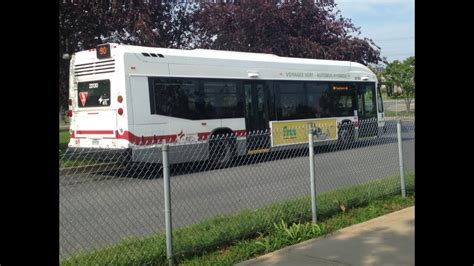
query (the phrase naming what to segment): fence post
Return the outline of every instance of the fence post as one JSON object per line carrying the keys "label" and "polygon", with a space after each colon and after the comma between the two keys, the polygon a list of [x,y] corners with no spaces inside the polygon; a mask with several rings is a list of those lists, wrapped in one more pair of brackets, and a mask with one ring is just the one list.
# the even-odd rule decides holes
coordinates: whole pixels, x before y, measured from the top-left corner
{"label": "fence post", "polygon": [[164,190],[165,212],[166,239],[167,257],[168,262],[170,266],[174,264],[172,258],[173,254],[172,249],[172,230],[171,209],[170,186],[169,168],[168,155],[168,146],[164,140],[162,147],[162,164],[163,170]]}
{"label": "fence post", "polygon": [[317,208],[316,203],[316,192],[315,179],[314,158],[314,152],[313,131],[313,125],[311,124],[308,128],[309,151],[310,176],[311,184],[311,193],[312,213],[312,222],[315,223],[317,222],[317,217],[316,212]]}
{"label": "fence post", "polygon": [[400,175],[401,183],[401,187],[402,197],[406,197],[406,192],[404,175],[403,158],[402,144],[401,127],[401,120],[400,118],[397,122],[397,131],[398,145],[399,159]]}

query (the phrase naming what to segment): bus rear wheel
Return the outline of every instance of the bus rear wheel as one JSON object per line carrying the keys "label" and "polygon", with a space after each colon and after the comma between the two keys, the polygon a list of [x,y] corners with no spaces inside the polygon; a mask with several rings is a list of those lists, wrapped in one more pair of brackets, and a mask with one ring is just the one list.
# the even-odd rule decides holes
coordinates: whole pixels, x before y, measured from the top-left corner
{"label": "bus rear wheel", "polygon": [[212,166],[216,168],[222,168],[230,164],[234,158],[236,154],[236,140],[234,136],[218,135],[213,138],[215,139],[210,141],[209,146],[209,156]]}

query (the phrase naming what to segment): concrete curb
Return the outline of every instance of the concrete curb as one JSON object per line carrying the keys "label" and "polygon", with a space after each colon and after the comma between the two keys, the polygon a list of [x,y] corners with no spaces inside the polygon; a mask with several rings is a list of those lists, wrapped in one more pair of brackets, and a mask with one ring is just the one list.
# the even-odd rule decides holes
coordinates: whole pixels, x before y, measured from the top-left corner
{"label": "concrete curb", "polygon": [[110,169],[117,169],[117,166],[121,166],[114,163],[106,163],[102,164],[98,164],[90,165],[75,167],[69,167],[60,169],[59,174],[62,175],[75,174],[94,171],[105,170],[110,166],[109,170]]}

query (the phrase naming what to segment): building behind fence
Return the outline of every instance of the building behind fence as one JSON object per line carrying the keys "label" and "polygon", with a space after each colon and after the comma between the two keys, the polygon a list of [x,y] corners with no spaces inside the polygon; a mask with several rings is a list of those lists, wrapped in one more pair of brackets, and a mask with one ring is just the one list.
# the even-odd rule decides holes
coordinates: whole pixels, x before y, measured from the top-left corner
{"label": "building behind fence", "polygon": [[[234,240],[252,237],[271,230],[274,224],[283,221],[287,223],[314,221],[324,219],[348,207],[363,205],[370,200],[414,191],[414,118],[405,118],[397,127],[397,120],[386,121],[385,132],[379,132],[377,136],[350,142],[333,142],[322,146],[320,141],[308,142],[287,146],[281,150],[234,157],[224,164],[212,160],[196,161],[170,165],[164,159],[162,164],[132,162],[129,152],[105,152],[91,149],[78,151],[69,150],[60,156],[60,259],[62,264],[98,264],[107,263],[164,264],[183,256],[217,248]],[[207,146],[190,144],[191,149],[177,149],[177,143],[153,145],[142,145],[143,156],[156,156],[158,150],[164,158],[171,156],[194,157],[202,152]],[[254,141],[261,141],[270,135],[279,132],[256,132],[246,134]],[[308,139],[316,132],[308,128]]]}

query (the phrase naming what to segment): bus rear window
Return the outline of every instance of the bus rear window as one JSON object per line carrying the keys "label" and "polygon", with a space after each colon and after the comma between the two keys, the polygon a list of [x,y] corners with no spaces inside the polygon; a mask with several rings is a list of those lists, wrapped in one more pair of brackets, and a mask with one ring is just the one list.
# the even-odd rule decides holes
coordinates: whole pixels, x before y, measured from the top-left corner
{"label": "bus rear window", "polygon": [[78,85],[78,105],[80,108],[87,107],[95,107],[110,106],[110,80],[97,80],[99,81],[79,82]]}

